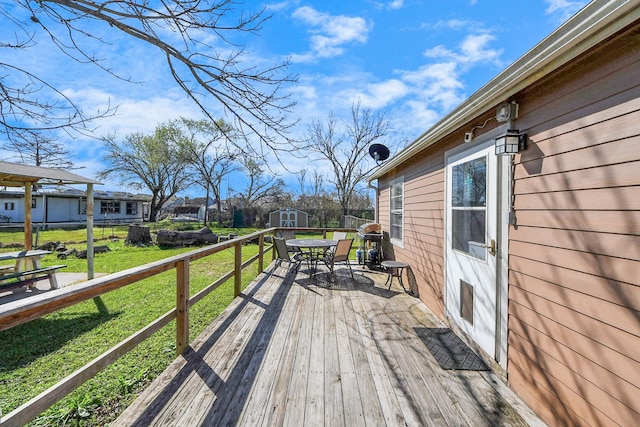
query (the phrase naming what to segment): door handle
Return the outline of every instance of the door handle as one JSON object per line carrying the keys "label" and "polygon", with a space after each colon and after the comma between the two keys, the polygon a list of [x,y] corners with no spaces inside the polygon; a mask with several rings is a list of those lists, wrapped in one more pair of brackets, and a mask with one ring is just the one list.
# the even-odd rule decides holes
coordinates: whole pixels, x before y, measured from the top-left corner
{"label": "door handle", "polygon": [[497,255],[496,254],[496,243],[494,239],[491,239],[491,240],[489,245],[484,245],[479,243],[475,243],[475,241],[473,244],[479,247],[482,247],[488,249],[490,254],[493,256]]}
{"label": "door handle", "polygon": [[489,253],[493,256],[497,255],[496,254],[496,243],[494,239],[491,239],[490,243],[489,245],[485,245],[485,247],[489,249]]}

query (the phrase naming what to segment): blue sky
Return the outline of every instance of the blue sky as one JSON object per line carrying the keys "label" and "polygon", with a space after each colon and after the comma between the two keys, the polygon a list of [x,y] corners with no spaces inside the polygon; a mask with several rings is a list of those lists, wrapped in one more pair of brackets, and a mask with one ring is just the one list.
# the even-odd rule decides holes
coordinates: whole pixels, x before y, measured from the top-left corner
{"label": "blue sky", "polygon": [[[292,134],[303,136],[311,119],[323,119],[332,111],[339,117],[348,117],[352,104],[359,100],[363,107],[385,112],[393,130],[384,143],[396,151],[415,139],[448,112],[547,36],[588,2],[581,0],[329,0],[286,1],[263,2],[247,1],[243,8],[253,11],[264,6],[271,17],[256,37],[246,37],[247,63],[274,65],[290,57],[289,72],[298,75],[298,83],[286,88],[296,105],[291,114],[291,119],[300,121]],[[88,41],[86,47],[105,59],[104,64],[118,74],[131,78],[135,83],[121,82],[94,66],[71,61],[42,37],[37,38],[38,45],[24,52],[0,50],[0,62],[17,63],[62,89],[88,112],[118,105],[117,115],[97,122],[96,134],[114,134],[121,137],[134,132],[150,132],[157,124],[181,117],[202,118],[200,111],[181,91],[172,80],[163,57],[155,48],[133,40],[109,28],[92,27],[93,31],[108,40],[110,44],[93,44]],[[76,164],[85,168],[77,172],[88,177],[101,168],[102,146],[94,140],[60,134],[59,141],[67,143]],[[315,168],[311,159],[287,159],[291,170]],[[0,14],[0,38],[11,39],[13,29]],[[300,189],[295,176],[283,170],[280,176],[295,189]],[[128,190],[108,181],[102,190]],[[241,189],[242,184],[233,176],[231,186]],[[192,191],[191,196],[202,195]]]}

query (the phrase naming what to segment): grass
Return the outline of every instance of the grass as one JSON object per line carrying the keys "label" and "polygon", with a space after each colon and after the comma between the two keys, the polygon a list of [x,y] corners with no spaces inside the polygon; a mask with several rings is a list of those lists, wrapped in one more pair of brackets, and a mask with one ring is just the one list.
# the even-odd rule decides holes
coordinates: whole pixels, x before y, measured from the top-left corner
{"label": "grass", "polygon": [[[0,407],[4,415],[37,395],[119,342],[175,307],[175,271],[170,271],[81,303],[0,333]],[[175,322],[174,321],[48,410],[30,424],[34,426],[74,425],[91,426],[105,425],[112,420],[156,377],[175,359]],[[123,242],[127,230],[116,230],[119,241],[108,241],[111,252],[95,255],[95,272],[111,273],[194,249],[188,248],[162,250],[154,246],[144,247],[125,246]],[[233,282],[229,281],[193,307],[190,313],[190,339],[195,339],[204,329],[233,299]],[[193,295],[226,272],[233,269],[234,261],[233,249],[228,249],[208,258],[192,263],[190,271],[190,291]],[[85,231],[52,231],[40,232],[40,241],[82,242]],[[69,259],[63,261],[69,266],[64,271],[86,271],[86,260]],[[254,264],[242,273],[243,289],[258,273]],[[242,258],[247,259],[257,253],[257,245],[244,245]],[[43,265],[60,264],[53,253],[43,259]],[[3,243],[13,241],[12,233],[0,233]]]}

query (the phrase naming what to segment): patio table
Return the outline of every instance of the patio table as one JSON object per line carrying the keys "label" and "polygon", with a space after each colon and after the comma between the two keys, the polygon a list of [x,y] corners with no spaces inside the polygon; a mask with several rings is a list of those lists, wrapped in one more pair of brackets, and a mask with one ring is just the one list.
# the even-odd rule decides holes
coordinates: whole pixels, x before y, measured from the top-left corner
{"label": "patio table", "polygon": [[0,286],[5,280],[17,278],[26,279],[25,282],[30,290],[32,280],[28,280],[36,275],[45,273],[48,278],[52,289],[56,289],[58,286],[54,271],[65,266],[55,266],[42,268],[40,262],[43,257],[52,252],[44,250],[27,250],[25,251],[19,251],[0,253],[0,262],[5,261],[14,261],[15,265],[8,265],[0,266]]}
{"label": "patio table", "polygon": [[337,240],[308,238],[304,238],[300,239],[290,239],[286,241],[286,246],[308,250],[303,252],[306,256],[310,271],[310,276],[314,276],[317,269],[317,264],[320,257],[320,253],[324,253],[329,248],[337,245]]}

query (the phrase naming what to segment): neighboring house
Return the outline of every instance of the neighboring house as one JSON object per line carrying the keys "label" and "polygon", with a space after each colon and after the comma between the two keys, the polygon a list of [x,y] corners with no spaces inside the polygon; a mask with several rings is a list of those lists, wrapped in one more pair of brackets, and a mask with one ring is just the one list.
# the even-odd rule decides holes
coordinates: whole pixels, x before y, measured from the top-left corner
{"label": "neighboring house", "polygon": [[[49,224],[86,221],[86,192],[74,189],[63,191],[39,191],[32,194],[31,203],[33,223],[45,223]],[[148,197],[119,192],[94,191],[94,223],[109,222],[140,222],[148,218]],[[0,214],[1,222],[24,223],[24,191],[0,191]]]}
{"label": "neighboring house", "polygon": [[[385,255],[409,263],[422,301],[481,353],[548,425],[640,426],[640,1],[601,1],[595,0],[376,171],[369,179],[378,181],[378,219],[387,238]],[[493,142],[511,128],[528,135],[526,149],[513,156],[496,156]]]}

